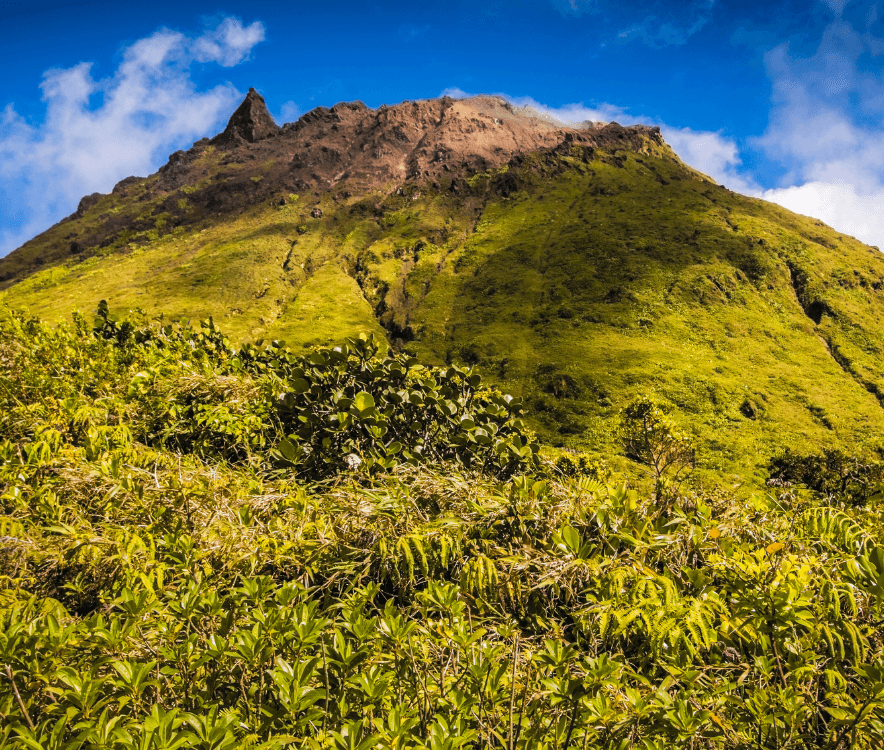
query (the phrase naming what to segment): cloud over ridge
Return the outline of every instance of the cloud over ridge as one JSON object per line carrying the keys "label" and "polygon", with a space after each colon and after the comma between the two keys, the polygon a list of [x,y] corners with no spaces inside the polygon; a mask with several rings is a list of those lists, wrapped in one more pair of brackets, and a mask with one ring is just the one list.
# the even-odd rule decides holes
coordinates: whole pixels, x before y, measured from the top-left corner
{"label": "cloud over ridge", "polygon": [[773,87],[773,102],[768,129],[752,143],[771,159],[780,163],[787,170],[780,185],[762,192],[761,197],[776,202],[793,211],[818,218],[837,229],[872,245],[884,247],[884,80],[879,72],[880,62],[875,61],[884,51],[884,39],[875,36],[867,29],[862,32],[841,17],[845,3],[832,0],[828,4],[837,17],[825,28],[815,53],[805,58],[792,55],[788,44],[783,44],[768,52],[765,62]]}
{"label": "cloud over ridge", "polygon": [[[878,14],[873,6],[864,25],[844,19],[844,0],[824,0],[834,16],[821,33],[816,51],[807,57],[793,55],[788,42],[772,48],[765,56],[766,71],[771,84],[771,105],[768,124],[763,134],[740,143],[720,131],[704,131],[663,122],[657,118],[631,114],[626,108],[607,103],[588,107],[578,103],[551,108],[529,97],[503,96],[514,104],[531,107],[565,124],[578,124],[585,120],[616,121],[623,125],[640,124],[659,125],[664,137],[683,161],[734,191],[780,204],[791,211],[817,218],[837,230],[884,249],[884,75],[880,71],[880,60],[884,52],[884,38],[875,36],[870,29]],[[771,164],[779,164],[784,172],[778,183],[764,182],[744,161],[743,154],[753,152]],[[449,89],[451,96],[468,95],[459,89]]]}
{"label": "cloud over ridge", "polygon": [[202,136],[229,114],[238,102],[240,94],[229,82],[200,92],[191,77],[191,67],[198,63],[231,67],[247,59],[254,46],[264,39],[265,30],[260,21],[247,25],[230,16],[197,37],[163,28],[123,49],[120,65],[108,78],[97,80],[92,76],[92,63],[82,62],[70,68],[45,70],[41,87],[47,112],[42,123],[33,126],[17,113],[10,102],[0,113],[0,215],[11,217],[0,231],[0,258],[75,209],[80,196],[94,192],[108,192],[117,181],[132,174],[149,175],[173,151]]}

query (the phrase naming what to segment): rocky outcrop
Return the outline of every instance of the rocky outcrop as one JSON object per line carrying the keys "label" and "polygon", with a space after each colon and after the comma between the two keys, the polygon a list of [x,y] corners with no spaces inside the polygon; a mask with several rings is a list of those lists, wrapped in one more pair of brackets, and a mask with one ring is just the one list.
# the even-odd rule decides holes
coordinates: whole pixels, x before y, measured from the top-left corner
{"label": "rocky outcrop", "polygon": [[111,194],[118,195],[127,195],[131,187],[139,183],[144,181],[145,178],[134,176],[129,176],[118,182],[114,187]]}
{"label": "rocky outcrop", "polygon": [[212,141],[220,143],[234,142],[241,139],[249,143],[253,143],[277,134],[280,130],[267,108],[264,99],[254,88],[250,88],[248,93],[243,102],[231,117],[225,130]]}
{"label": "rocky outcrop", "polygon": [[102,198],[106,196],[104,194],[96,192],[82,198],[79,203],[75,215],[77,218],[81,217]]}

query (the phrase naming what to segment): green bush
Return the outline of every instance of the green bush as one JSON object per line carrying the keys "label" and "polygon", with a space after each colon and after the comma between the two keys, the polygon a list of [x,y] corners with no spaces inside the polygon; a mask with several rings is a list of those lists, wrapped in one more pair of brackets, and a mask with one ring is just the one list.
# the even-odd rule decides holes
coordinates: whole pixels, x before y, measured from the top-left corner
{"label": "green bush", "polygon": [[[538,460],[538,444],[519,417],[522,410],[520,400],[480,386],[480,375],[462,367],[429,368],[404,355],[381,356],[374,340],[351,339],[337,348],[318,349],[301,357],[277,341],[234,347],[211,319],[193,329],[188,323],[154,324],[118,319],[102,299],[91,331],[80,317],[74,334],[61,327],[54,332],[35,322],[32,329],[16,331],[24,341],[38,332],[52,339],[60,353],[87,344],[98,359],[83,369],[88,389],[113,391],[136,439],[157,448],[254,465],[257,469],[291,473],[316,480],[358,466],[367,471],[390,470],[399,465],[452,462],[502,478],[534,469]],[[59,361],[62,371],[72,365]]]}
{"label": "green bush", "polygon": [[370,339],[351,339],[341,347],[317,350],[297,361],[285,372],[286,391],[278,397],[278,415],[287,437],[273,454],[281,466],[290,466],[304,476],[317,477],[336,472],[355,459],[367,468],[380,467],[390,469],[401,463],[454,462],[468,468],[476,468],[502,478],[534,468],[539,447],[518,416],[522,409],[519,401],[495,391],[480,388],[480,376],[470,370],[452,366],[444,369],[423,367],[413,358],[403,355],[379,357],[377,345]]}
{"label": "green bush", "polygon": [[772,458],[769,464],[770,483],[776,485],[799,484],[829,497],[840,497],[858,505],[864,504],[872,496],[881,492],[884,487],[884,466],[880,461],[866,460],[848,454],[837,448],[828,449],[818,454],[803,454],[789,448]]}
{"label": "green bush", "polygon": [[[481,387],[468,370],[421,368],[406,357],[379,357],[370,340],[298,357],[277,342],[234,348],[209,320],[200,326],[117,321],[102,304],[94,327],[79,315],[70,326],[52,327],[21,313],[0,314],[0,742],[4,750],[123,750],[275,748],[403,750],[621,748],[873,750],[884,744],[884,556],[881,502],[841,508],[789,492],[750,499],[698,491],[662,518],[657,497],[614,482],[489,476],[513,470],[476,430],[513,442],[522,437],[512,401]],[[267,455],[284,426],[311,428],[291,440],[332,461],[324,442],[360,451],[382,469],[394,428],[406,437],[395,458],[419,445],[452,462],[334,478],[337,465],[316,463],[316,482],[268,471]],[[415,421],[445,437],[420,443],[408,427]],[[570,455],[561,468],[592,470],[593,459]],[[642,403],[625,415],[661,427]]]}
{"label": "green bush", "polygon": [[611,473],[607,463],[604,459],[583,453],[566,453],[561,455],[555,460],[554,465],[561,476],[572,478],[585,477],[599,481],[607,481],[610,477]]}

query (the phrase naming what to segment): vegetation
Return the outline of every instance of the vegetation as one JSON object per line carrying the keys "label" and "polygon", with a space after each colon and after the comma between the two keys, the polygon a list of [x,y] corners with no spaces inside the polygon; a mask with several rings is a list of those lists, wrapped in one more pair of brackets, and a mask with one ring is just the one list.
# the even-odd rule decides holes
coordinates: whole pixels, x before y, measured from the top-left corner
{"label": "vegetation", "polygon": [[688,477],[695,467],[695,451],[690,436],[678,430],[653,400],[646,396],[635,400],[626,407],[623,413],[620,433],[626,455],[642,463],[649,465],[652,470],[657,502],[664,508],[664,499]]}
{"label": "vegetation", "polygon": [[[197,329],[175,323],[116,320],[104,304],[93,324],[81,316],[55,328],[21,313],[0,317],[0,746],[11,749],[138,748],[433,748],[874,748],[884,743],[884,505],[880,496],[779,487],[743,502],[725,490],[671,485],[665,505],[580,456],[554,465],[537,461],[533,439],[518,420],[518,402],[481,388],[472,370],[422,368],[409,355],[380,356],[367,338],[302,355],[276,343],[234,347],[210,320]],[[611,432],[642,430],[628,411]]]}
{"label": "vegetation", "polygon": [[[544,441],[562,448],[598,454],[620,453],[617,414],[637,397],[648,394],[673,414],[696,446],[696,476],[708,482],[725,474],[749,493],[763,488],[770,458],[785,447],[818,453],[828,448],[869,453],[884,440],[884,368],[880,341],[884,340],[884,260],[879,252],[814,221],[712,184],[679,162],[665,147],[647,153],[575,149],[569,153],[526,154],[520,162],[455,183],[413,184],[370,192],[345,179],[323,194],[279,192],[230,211],[205,210],[201,191],[237,186],[258,163],[235,169],[224,150],[206,154],[203,184],[162,191],[160,174],[98,201],[79,218],[58,225],[0,263],[0,276],[30,262],[34,274],[0,292],[7,303],[45,317],[71,314],[105,295],[116,309],[144,309],[172,320],[214,317],[235,342],[283,338],[295,352],[330,346],[363,334],[434,366],[472,365],[488,382],[522,400],[531,426]],[[110,245],[71,255],[69,237],[99,236],[109,220],[124,220],[125,231],[108,238]],[[155,223],[161,214],[169,218],[160,230]],[[506,178],[506,197],[497,187]]]}
{"label": "vegetation", "polygon": [[884,485],[884,466],[877,460],[847,454],[839,449],[828,449],[820,454],[802,454],[789,448],[772,459],[770,466],[771,483],[783,486],[794,484],[803,485],[828,497],[840,497],[847,498],[857,505],[864,505],[870,496],[877,494]]}

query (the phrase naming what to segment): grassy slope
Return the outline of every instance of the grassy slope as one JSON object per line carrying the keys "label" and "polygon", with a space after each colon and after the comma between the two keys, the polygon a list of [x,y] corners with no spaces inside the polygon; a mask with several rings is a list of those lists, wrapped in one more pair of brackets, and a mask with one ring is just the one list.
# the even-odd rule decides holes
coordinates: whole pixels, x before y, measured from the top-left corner
{"label": "grassy slope", "polygon": [[[522,188],[505,199],[490,189],[496,175],[477,175],[466,198],[445,190],[344,198],[343,188],[322,198],[323,219],[309,218],[315,200],[305,195],[283,207],[261,203],[232,216],[203,216],[195,227],[162,234],[162,213],[157,230],[127,237],[148,244],[43,270],[2,293],[1,299],[46,317],[65,316],[107,297],[114,309],[139,308],[173,317],[213,317],[236,339],[278,337],[300,347],[366,332],[389,336],[430,361],[460,360],[478,364],[488,375],[528,398],[542,434],[556,444],[610,450],[612,417],[632,396],[649,390],[670,401],[700,440],[704,467],[750,480],[766,457],[780,445],[879,444],[884,434],[884,412],[874,394],[884,392],[884,371],[877,342],[882,340],[884,260],[879,253],[814,221],[709,184],[666,153],[606,155],[598,152],[588,162],[574,157],[531,156],[514,172]],[[110,211],[151,213],[136,197],[109,196],[78,221],[93,226]],[[39,238],[47,248],[59,245],[71,225],[60,225]]]}

